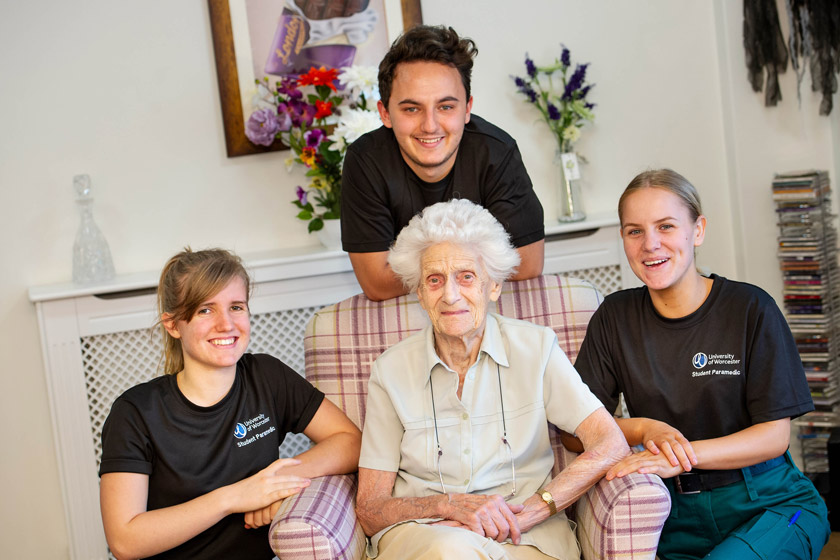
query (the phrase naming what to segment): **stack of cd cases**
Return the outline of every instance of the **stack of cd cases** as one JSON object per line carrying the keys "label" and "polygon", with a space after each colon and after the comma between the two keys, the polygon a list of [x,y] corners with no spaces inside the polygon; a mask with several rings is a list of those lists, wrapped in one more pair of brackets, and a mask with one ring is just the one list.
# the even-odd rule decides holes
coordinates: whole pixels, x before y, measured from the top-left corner
{"label": "stack of cd cases", "polygon": [[778,255],[784,282],[784,311],[802,360],[816,410],[794,421],[799,429],[805,471],[814,474],[828,471],[827,444],[831,429],[840,426],[840,394],[838,388],[838,370],[840,366],[840,274],[837,261],[837,234],[831,209],[829,177],[826,171],[802,171],[775,175],[772,186],[779,230]]}

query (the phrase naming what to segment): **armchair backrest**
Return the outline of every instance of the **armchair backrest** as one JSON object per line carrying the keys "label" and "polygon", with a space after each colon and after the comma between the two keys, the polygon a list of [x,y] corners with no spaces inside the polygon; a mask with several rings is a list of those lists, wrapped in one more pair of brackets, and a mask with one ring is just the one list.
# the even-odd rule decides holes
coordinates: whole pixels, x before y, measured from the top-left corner
{"label": "armchair backrest", "polygon": [[[306,378],[323,392],[362,429],[364,422],[368,380],[372,363],[384,350],[429,324],[428,315],[420,306],[415,293],[380,302],[373,302],[360,294],[321,309],[310,320],[306,328],[304,341]],[[504,316],[525,320],[551,328],[556,332],[560,346],[573,363],[583,340],[589,320],[603,299],[595,287],[587,281],[555,275],[545,275],[529,280],[505,283],[495,311]],[[556,434],[552,438],[560,469],[565,463]]]}

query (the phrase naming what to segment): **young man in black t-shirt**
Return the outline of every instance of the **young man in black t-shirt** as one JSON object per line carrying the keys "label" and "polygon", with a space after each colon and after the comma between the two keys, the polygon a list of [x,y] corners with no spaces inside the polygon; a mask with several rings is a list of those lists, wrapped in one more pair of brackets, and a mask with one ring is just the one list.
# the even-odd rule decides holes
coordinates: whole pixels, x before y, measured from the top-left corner
{"label": "young man in black t-shirt", "polygon": [[365,135],[350,146],[345,157],[342,187],[342,240],[362,289],[370,299],[380,300],[404,294],[406,290],[387,265],[387,251],[394,239],[413,216],[429,205],[455,198],[465,198],[486,207],[505,227],[523,259],[514,280],[534,277],[542,273],[544,253],[543,211],[523,164],[516,142],[503,131],[471,113],[470,75],[476,50],[471,39],[461,39],[452,28],[419,26],[405,33],[391,48],[379,67],[380,100],[378,108],[385,127]]}

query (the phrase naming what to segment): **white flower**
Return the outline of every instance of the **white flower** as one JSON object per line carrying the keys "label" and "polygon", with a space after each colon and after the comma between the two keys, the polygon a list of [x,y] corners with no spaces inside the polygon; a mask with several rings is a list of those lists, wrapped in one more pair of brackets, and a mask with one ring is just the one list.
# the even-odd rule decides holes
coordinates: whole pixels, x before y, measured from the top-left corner
{"label": "white flower", "polygon": [[251,100],[251,106],[253,107],[254,111],[266,108],[276,108],[276,104],[274,101],[274,97],[272,93],[264,82],[258,82],[255,89],[252,93]]}
{"label": "white flower", "polygon": [[378,111],[369,111],[358,109],[345,109],[342,113],[332,135],[328,136],[328,139],[335,142],[329,147],[334,150],[342,150],[361,136],[382,126],[380,117]]}
{"label": "white flower", "polygon": [[338,77],[339,83],[347,88],[354,101],[358,99],[360,94],[364,94],[368,102],[375,102],[379,100],[378,81],[378,68],[370,66],[361,66],[355,65],[348,67],[342,67],[341,72]]}
{"label": "white flower", "polygon": [[572,142],[576,142],[580,138],[581,132],[579,127],[571,125],[564,129],[562,135],[563,139]]}

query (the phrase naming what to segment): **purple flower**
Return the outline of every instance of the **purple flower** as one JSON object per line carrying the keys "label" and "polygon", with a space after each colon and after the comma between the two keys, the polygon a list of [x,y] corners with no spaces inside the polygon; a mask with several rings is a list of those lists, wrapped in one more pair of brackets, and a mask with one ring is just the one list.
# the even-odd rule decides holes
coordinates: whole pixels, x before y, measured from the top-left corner
{"label": "purple flower", "polygon": [[303,124],[308,127],[312,124],[316,110],[314,107],[297,99],[291,99],[285,102],[281,102],[278,106],[278,111],[281,115],[285,114],[290,121],[291,126],[298,128]]}
{"label": "purple flower", "polygon": [[258,145],[269,146],[272,144],[277,134],[280,130],[280,122],[276,113],[272,108],[265,108],[258,110],[251,114],[245,128],[246,137],[253,143]]}
{"label": "purple flower", "polygon": [[522,91],[529,99],[530,103],[536,103],[537,101],[538,96],[537,92],[533,89],[529,87],[525,87]]}
{"label": "purple flower", "polygon": [[298,127],[300,124],[299,113],[296,109],[296,105],[300,103],[292,101],[286,102],[280,102],[278,105],[278,114],[284,115],[289,119],[291,126]]}
{"label": "purple flower", "polygon": [[315,106],[307,104],[306,103],[303,107],[301,115],[302,122],[308,127],[311,126],[315,118],[315,114],[318,112]]}
{"label": "purple flower", "polygon": [[516,86],[518,87],[519,92],[523,93],[528,98],[530,102],[535,103],[537,99],[537,94],[535,90],[522,78],[514,76],[513,78]]}
{"label": "purple flower", "polygon": [[305,206],[307,203],[307,193],[301,186],[297,186],[296,190],[296,194],[299,202],[300,202],[300,204]]}
{"label": "purple flower", "polygon": [[312,125],[316,111],[315,107],[301,101],[295,100],[291,100],[289,103],[292,122],[295,127],[300,127],[304,124],[307,128]]}
{"label": "purple flower", "polygon": [[281,94],[285,95],[289,99],[302,99],[303,94],[297,87],[297,83],[295,79],[288,77],[284,77],[277,85],[277,91]]}
{"label": "purple flower", "polygon": [[575,83],[575,89],[580,88],[585,80],[586,73],[589,63],[577,65],[575,72],[572,77],[571,81]]}
{"label": "purple flower", "polygon": [[585,99],[589,92],[592,86],[593,85],[588,85],[581,89],[579,95],[578,94],[578,99]]}
{"label": "purple flower", "polygon": [[315,128],[307,131],[304,135],[304,139],[307,146],[313,148],[317,148],[325,137],[325,134],[323,130],[319,128]]}
{"label": "purple flower", "polygon": [[597,104],[589,103],[585,103],[584,105],[586,109],[590,110],[590,111],[594,109],[596,105]]}
{"label": "purple flower", "polygon": [[561,58],[561,64],[565,67],[571,66],[570,65],[570,53],[569,49],[564,46],[562,51]]}
{"label": "purple flower", "polygon": [[549,103],[547,108],[549,117],[552,120],[558,120],[562,117],[561,116],[560,112],[555,105]]}
{"label": "purple flower", "polygon": [[536,77],[537,73],[537,69],[533,61],[529,57],[526,52],[526,57],[525,62],[526,68],[528,75],[532,78]]}
{"label": "purple flower", "polygon": [[291,117],[286,113],[279,113],[279,107],[278,110],[278,119],[280,131],[289,131],[292,126]]}
{"label": "purple flower", "polygon": [[578,64],[567,84],[564,91],[563,98],[565,100],[573,100],[575,92],[580,89],[584,81],[587,68],[589,64]]}

